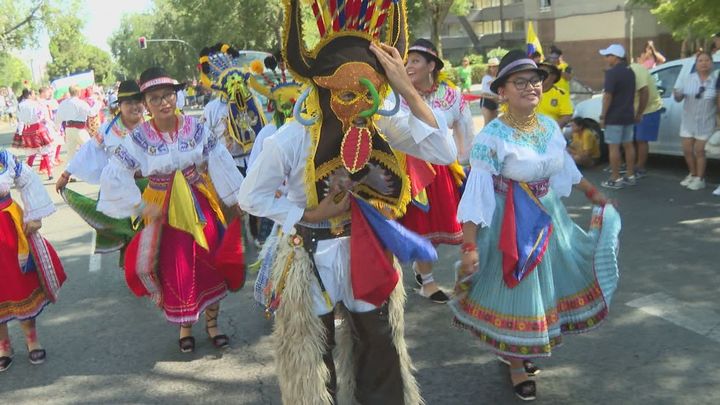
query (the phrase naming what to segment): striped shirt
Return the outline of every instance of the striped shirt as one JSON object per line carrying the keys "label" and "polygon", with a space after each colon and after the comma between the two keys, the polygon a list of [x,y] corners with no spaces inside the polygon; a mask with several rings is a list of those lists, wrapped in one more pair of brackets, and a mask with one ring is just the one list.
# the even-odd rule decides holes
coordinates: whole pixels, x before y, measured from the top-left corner
{"label": "striped shirt", "polygon": [[717,100],[717,91],[716,87],[718,80],[718,71],[713,71],[706,80],[701,80],[697,72],[692,73],[676,84],[675,90],[684,94],[684,102],[681,128],[681,132],[689,135],[700,136],[712,134],[715,130],[716,126]]}

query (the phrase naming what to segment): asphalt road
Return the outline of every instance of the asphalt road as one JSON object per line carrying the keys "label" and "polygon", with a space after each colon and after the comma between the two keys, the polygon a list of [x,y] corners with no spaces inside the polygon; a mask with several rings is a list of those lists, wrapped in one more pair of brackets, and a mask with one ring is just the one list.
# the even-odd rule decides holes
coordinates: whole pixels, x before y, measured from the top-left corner
{"label": "asphalt road", "polygon": [[[720,374],[717,370],[720,352],[720,197],[711,196],[711,189],[691,193],[677,185],[686,173],[680,160],[653,158],[649,176],[636,187],[610,193],[617,201],[624,223],[621,247],[621,281],[606,324],[589,334],[569,337],[551,358],[538,362],[544,370],[538,379],[538,404],[716,404],[720,402]],[[195,329],[199,349],[192,355],[178,353],[176,328],[166,323],[160,312],[148,301],[132,297],[117,266],[117,253],[95,258],[91,253],[93,231],[59,199],[48,182],[59,212],[44,222],[43,233],[59,251],[69,276],[58,303],[47,308],[39,319],[39,335],[48,352],[48,361],[42,366],[30,366],[17,323],[10,324],[17,360],[11,369],[0,376],[0,404],[280,404],[271,346],[271,324],[254,303],[250,286],[223,301],[220,325],[232,337],[231,349],[221,353],[212,348],[199,324]],[[507,369],[467,333],[451,328],[448,307],[429,303],[412,292],[412,277],[409,271],[404,275],[409,296],[406,312],[406,336],[425,400],[432,405],[520,403],[511,392]],[[445,288],[452,288],[452,264],[458,258],[457,248],[442,247],[435,275]],[[590,207],[579,192],[567,199],[568,208],[580,224],[587,225]],[[84,183],[71,183],[73,189],[93,196],[97,189]],[[589,179],[598,183],[606,175],[600,168],[585,173]],[[717,162],[710,167],[710,180],[720,181],[720,166]],[[9,145],[11,136],[0,134],[0,145]]]}

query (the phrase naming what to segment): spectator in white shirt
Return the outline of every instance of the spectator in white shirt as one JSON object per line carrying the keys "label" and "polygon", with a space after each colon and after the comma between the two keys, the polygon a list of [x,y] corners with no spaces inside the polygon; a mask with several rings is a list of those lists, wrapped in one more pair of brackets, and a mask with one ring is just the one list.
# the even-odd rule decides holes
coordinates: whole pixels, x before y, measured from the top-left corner
{"label": "spectator in white shirt", "polygon": [[68,153],[67,162],[71,161],[77,150],[86,142],[91,138],[87,130],[87,118],[92,115],[92,110],[88,103],[82,100],[78,97],[80,90],[78,86],[70,86],[69,91],[71,97],[61,102],[59,106],[56,117],[56,123],[64,128],[66,136],[66,144]]}

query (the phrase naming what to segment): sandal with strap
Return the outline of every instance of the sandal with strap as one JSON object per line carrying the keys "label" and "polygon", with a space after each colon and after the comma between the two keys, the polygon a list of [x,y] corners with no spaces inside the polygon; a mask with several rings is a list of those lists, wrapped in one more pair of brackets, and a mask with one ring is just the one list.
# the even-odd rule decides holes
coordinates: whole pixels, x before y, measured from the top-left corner
{"label": "sandal with strap", "polygon": [[0,341],[0,348],[8,354],[0,357],[0,372],[3,372],[9,369],[13,362],[13,356],[14,354],[9,340]]}
{"label": "sandal with strap", "polygon": [[[524,369],[528,376],[534,377],[538,375],[542,370],[531,360],[525,359],[523,361]],[[497,359],[504,364],[510,366],[511,364],[507,359],[501,356],[497,356]]]}
{"label": "sandal with strap", "polygon": [[39,365],[44,363],[46,359],[47,354],[45,349],[39,349],[29,350],[29,348],[28,347],[29,352],[28,354],[28,358],[31,364],[35,365]]}
{"label": "sandal with strap", "polygon": [[[195,338],[192,336],[187,336],[180,338],[178,342],[181,353],[190,353],[194,352],[195,348]],[[193,327],[191,326],[180,325],[182,329],[190,329]]]}
{"label": "sandal with strap", "polygon": [[208,310],[205,311],[206,321],[206,332],[214,347],[218,349],[224,349],[229,347],[229,337],[224,334],[219,334],[214,336],[210,335],[209,328],[217,328],[218,324],[217,320],[219,315],[219,309],[211,313],[215,314],[210,316]]}
{"label": "sandal with strap", "polygon": [[11,354],[8,356],[4,356],[0,357],[0,372],[3,372],[9,369],[13,362],[13,355]]}
{"label": "sandal with strap", "polygon": [[[524,401],[531,401],[536,399],[536,385],[535,381],[531,380],[526,380],[517,384],[513,384],[513,390],[517,397]],[[511,368],[510,370],[511,374],[521,374],[525,375],[526,371],[524,367],[520,368]]]}

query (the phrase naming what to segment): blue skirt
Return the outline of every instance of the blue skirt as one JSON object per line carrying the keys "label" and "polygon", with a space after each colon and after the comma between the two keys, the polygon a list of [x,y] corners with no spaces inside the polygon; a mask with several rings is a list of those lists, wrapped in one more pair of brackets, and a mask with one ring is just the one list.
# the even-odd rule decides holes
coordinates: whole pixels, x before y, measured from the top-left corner
{"label": "blue skirt", "polygon": [[564,334],[584,332],[597,326],[607,315],[612,296],[617,286],[619,275],[617,263],[618,237],[621,226],[620,216],[613,206],[594,207],[590,230],[586,232],[572,221],[560,199],[550,190],[540,201],[552,218],[553,229],[547,250],[540,264],[514,288],[508,288],[503,280],[502,267],[502,255],[498,248],[505,203],[505,195],[496,193],[497,208],[494,213],[493,226],[478,229],[479,269],[471,277],[468,293],[450,302],[456,326],[469,330],[501,355],[521,358],[548,357],[553,347],[560,345]]}

